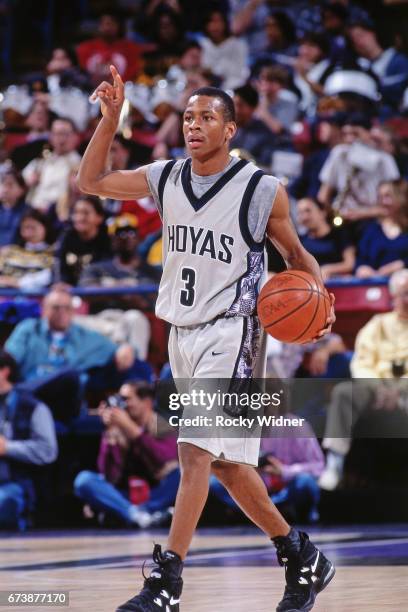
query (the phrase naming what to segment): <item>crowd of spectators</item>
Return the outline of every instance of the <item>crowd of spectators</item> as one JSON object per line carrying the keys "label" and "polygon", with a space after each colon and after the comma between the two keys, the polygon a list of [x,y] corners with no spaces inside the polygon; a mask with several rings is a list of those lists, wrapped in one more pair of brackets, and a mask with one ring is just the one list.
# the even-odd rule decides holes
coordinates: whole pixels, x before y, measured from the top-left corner
{"label": "crowd of spectators", "polygon": [[[404,222],[408,170],[407,139],[408,61],[396,23],[382,31],[381,17],[388,14],[386,5],[372,15],[367,3],[330,0],[310,3],[254,0],[204,3],[200,23],[185,2],[151,1],[118,4],[119,10],[101,9],[98,17],[72,27],[70,44],[54,48],[44,60],[42,71],[19,74],[3,87],[0,156],[0,245],[17,245],[25,250],[16,259],[32,260],[35,273],[41,248],[45,250],[47,274],[25,274],[24,265],[16,271],[1,269],[1,286],[43,288],[58,280],[78,286],[83,266],[112,258],[112,245],[106,229],[109,219],[125,212],[137,216],[140,256],[159,267],[160,222],[152,201],[123,202],[82,197],[74,183],[81,155],[98,118],[99,106],[88,101],[96,83],[109,76],[109,65],[114,62],[126,83],[127,105],[108,162],[115,169],[130,169],[158,158],[184,156],[180,116],[190,93],[198,86],[211,84],[222,87],[233,95],[237,114],[238,131],[232,143],[235,154],[250,158],[288,184],[295,222],[324,269],[326,278],[339,275],[386,276],[408,263],[407,231]],[[50,227],[46,239],[26,240],[22,237],[22,218],[28,207],[43,213]],[[400,213],[391,205],[383,194],[388,188],[400,202]],[[319,206],[325,219],[312,229],[306,224],[316,222]],[[97,3],[88,3],[88,18]]]}
{"label": "crowd of spectators", "polygon": [[[387,2],[371,10],[371,3],[362,1],[228,0],[189,3],[182,0],[139,0],[118,2],[115,11],[97,2],[81,2],[82,21],[70,23],[69,39],[44,49],[42,67],[13,74],[10,64],[0,95],[0,288],[47,293],[41,318],[20,322],[5,345],[18,365],[23,392],[47,402],[55,419],[66,422],[78,415],[89,392],[121,389],[121,395],[128,398],[128,411],[136,426],[144,410],[135,408],[138,391],[134,380],[152,381],[160,372],[147,363],[155,290],[138,294],[127,289],[157,284],[161,270],[161,221],[152,198],[128,201],[98,198],[80,193],[75,180],[82,154],[99,118],[99,106],[88,99],[99,81],[110,78],[109,66],[113,62],[124,80],[127,100],[107,164],[113,169],[132,169],[156,159],[185,156],[181,120],[184,106],[193,89],[210,84],[223,88],[233,96],[238,130],[232,142],[232,154],[250,159],[287,185],[295,224],[304,245],[320,263],[324,279],[387,277],[408,267],[408,58],[398,23],[389,18]],[[134,524],[149,525],[146,515],[164,507],[129,505],[124,493],[129,472],[111,478],[111,464],[140,437],[111,410],[99,409],[109,433],[103,439],[99,464],[103,477],[90,472],[79,474],[74,488],[79,497]],[[270,372],[290,378],[300,367],[309,377],[327,374],[331,358],[346,351],[341,339],[334,334],[317,347],[282,347]],[[303,518],[317,517],[316,482],[322,466],[302,476],[268,459],[266,472],[283,474],[281,500],[303,485],[312,499]],[[116,290],[92,300],[86,312],[76,312],[70,290],[81,289]],[[156,460],[147,477],[152,488],[161,486],[156,474],[165,466]],[[277,460],[303,462],[276,450]],[[7,38],[3,38],[1,59],[7,61]],[[177,485],[178,472],[170,472],[173,493]],[[112,501],[111,506],[98,502],[98,494]],[[270,270],[275,271],[276,258],[270,258]],[[224,496],[213,482],[215,495]]]}

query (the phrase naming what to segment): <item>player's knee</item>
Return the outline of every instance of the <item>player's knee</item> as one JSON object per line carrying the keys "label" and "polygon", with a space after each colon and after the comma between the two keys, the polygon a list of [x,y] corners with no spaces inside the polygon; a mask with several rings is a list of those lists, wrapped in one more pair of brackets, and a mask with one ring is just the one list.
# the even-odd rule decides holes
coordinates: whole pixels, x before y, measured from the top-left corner
{"label": "player's knee", "polygon": [[228,487],[228,485],[236,479],[237,475],[237,469],[240,467],[236,464],[230,463],[223,461],[214,461],[211,466],[212,473],[218,478],[218,480]]}
{"label": "player's knee", "polygon": [[211,455],[206,451],[192,444],[186,443],[181,443],[179,446],[179,458],[181,471],[183,475],[194,472],[202,472],[211,462]]}

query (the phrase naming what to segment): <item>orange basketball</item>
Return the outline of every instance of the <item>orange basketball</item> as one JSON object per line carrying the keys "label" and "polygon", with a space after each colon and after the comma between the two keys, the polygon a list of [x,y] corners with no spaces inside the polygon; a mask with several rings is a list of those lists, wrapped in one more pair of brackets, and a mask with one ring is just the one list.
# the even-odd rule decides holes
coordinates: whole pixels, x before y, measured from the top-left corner
{"label": "orange basketball", "polygon": [[259,295],[257,308],[260,321],[266,332],[279,340],[284,342],[301,344],[311,341],[325,325],[330,312],[331,303],[330,298],[325,288],[309,273],[298,270],[290,270],[277,274],[264,285]]}

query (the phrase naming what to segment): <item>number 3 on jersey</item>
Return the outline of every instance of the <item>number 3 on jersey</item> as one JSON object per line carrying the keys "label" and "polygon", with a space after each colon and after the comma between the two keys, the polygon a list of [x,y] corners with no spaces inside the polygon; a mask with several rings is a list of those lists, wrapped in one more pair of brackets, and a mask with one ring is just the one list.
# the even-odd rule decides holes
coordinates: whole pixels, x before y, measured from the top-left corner
{"label": "number 3 on jersey", "polygon": [[184,283],[184,287],[180,293],[180,303],[184,306],[189,307],[193,306],[195,299],[195,293],[196,273],[194,269],[186,267],[181,268],[181,278]]}

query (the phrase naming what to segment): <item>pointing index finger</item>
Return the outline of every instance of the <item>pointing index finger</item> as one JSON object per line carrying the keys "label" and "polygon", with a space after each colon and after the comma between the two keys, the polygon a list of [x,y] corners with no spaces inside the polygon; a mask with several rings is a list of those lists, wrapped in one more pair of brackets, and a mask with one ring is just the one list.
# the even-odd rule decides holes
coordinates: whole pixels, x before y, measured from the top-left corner
{"label": "pointing index finger", "polygon": [[116,86],[120,89],[124,89],[124,85],[121,77],[119,73],[114,65],[110,65],[110,69],[113,79],[115,87]]}

